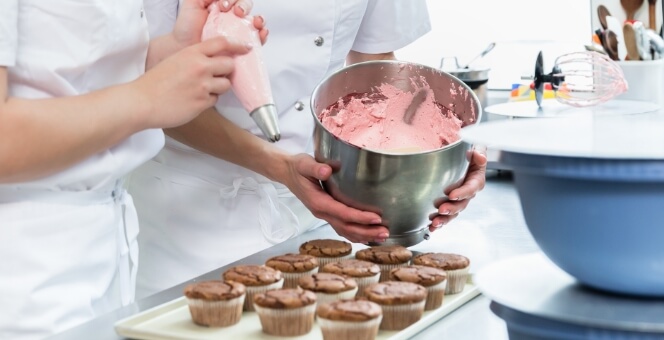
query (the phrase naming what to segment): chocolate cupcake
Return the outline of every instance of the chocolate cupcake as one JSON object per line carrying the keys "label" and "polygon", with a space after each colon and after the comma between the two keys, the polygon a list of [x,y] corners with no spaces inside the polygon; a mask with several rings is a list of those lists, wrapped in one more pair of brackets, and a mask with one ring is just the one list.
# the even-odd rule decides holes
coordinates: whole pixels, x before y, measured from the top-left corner
{"label": "chocolate cupcake", "polygon": [[318,273],[302,277],[297,281],[300,288],[314,292],[317,297],[317,301],[319,305],[325,303],[335,301],[341,299],[349,299],[354,298],[358,290],[357,284],[355,280],[346,276],[330,273]]}
{"label": "chocolate cupcake", "polygon": [[321,267],[328,263],[342,260],[352,258],[352,245],[348,242],[331,239],[318,239],[302,243],[299,249],[299,254],[305,254],[314,256],[318,258]]}
{"label": "chocolate cupcake", "polygon": [[382,246],[376,246],[360,250],[355,255],[356,259],[367,261],[377,264],[381,270],[381,276],[380,281],[387,281],[388,279],[390,270],[400,267],[408,265],[413,255],[411,251],[404,247],[399,245],[384,245]]}
{"label": "chocolate cupcake", "polygon": [[412,264],[433,267],[445,270],[447,277],[447,284],[445,294],[455,294],[464,290],[468,277],[470,261],[467,257],[461,255],[448,253],[425,253],[417,255],[413,259]]}
{"label": "chocolate cupcake", "polygon": [[244,311],[253,311],[253,298],[256,294],[271,290],[282,288],[284,280],[281,272],[270,267],[258,265],[239,265],[231,268],[225,272],[224,272],[222,276],[225,281],[232,281],[241,283],[246,286],[246,297],[244,303]]}
{"label": "chocolate cupcake", "polygon": [[276,256],[267,260],[265,264],[269,267],[281,271],[284,278],[284,288],[296,288],[299,277],[310,275],[318,272],[319,267],[319,263],[316,257],[310,255],[298,254],[285,254],[283,255]]}
{"label": "chocolate cupcake", "polygon": [[212,280],[210,281],[203,281],[191,284],[185,287],[184,294],[186,297],[193,322],[199,325],[210,327],[224,327],[234,325],[240,321],[242,314],[243,305],[246,295],[246,290],[244,285],[240,283],[230,281],[226,282],[219,280]]}
{"label": "chocolate cupcake", "polygon": [[415,265],[412,265],[393,269],[389,272],[389,280],[393,281],[410,282],[422,285],[427,291],[427,296],[424,310],[434,310],[442,305],[446,287],[446,272],[442,269],[431,267]]}
{"label": "chocolate cupcake", "polygon": [[423,314],[427,291],[422,285],[408,282],[387,281],[374,284],[366,288],[365,292],[367,299],[380,305],[383,312],[383,318],[380,325],[380,329],[385,330],[402,330],[419,320]]}
{"label": "chocolate cupcake", "polygon": [[379,281],[380,275],[380,268],[376,264],[366,261],[352,259],[329,263],[321,267],[321,272],[331,273],[340,275],[344,275],[352,278],[356,281],[358,288],[357,296],[360,297],[364,295],[364,288]]}
{"label": "chocolate cupcake", "polygon": [[264,333],[279,336],[294,336],[303,335],[309,333],[313,326],[316,307],[316,296],[313,292],[296,288],[298,289],[281,289],[268,291],[255,296],[253,301],[255,310],[258,314],[261,324]]}
{"label": "chocolate cupcake", "polygon": [[335,340],[339,339],[350,340],[372,340],[376,338],[382,318],[382,310],[379,305],[371,301],[350,299],[351,300],[339,300],[328,303],[319,304],[317,310],[317,321],[321,329],[324,340]]}

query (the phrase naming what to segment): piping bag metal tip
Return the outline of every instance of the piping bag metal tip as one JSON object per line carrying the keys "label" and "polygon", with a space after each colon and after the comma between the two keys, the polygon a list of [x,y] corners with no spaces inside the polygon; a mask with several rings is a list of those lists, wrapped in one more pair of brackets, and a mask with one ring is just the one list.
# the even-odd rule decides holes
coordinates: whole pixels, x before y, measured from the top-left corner
{"label": "piping bag metal tip", "polygon": [[250,116],[254,121],[260,129],[264,136],[271,142],[275,142],[281,139],[280,132],[278,124],[278,118],[276,106],[273,104],[267,104],[254,109],[250,114]]}

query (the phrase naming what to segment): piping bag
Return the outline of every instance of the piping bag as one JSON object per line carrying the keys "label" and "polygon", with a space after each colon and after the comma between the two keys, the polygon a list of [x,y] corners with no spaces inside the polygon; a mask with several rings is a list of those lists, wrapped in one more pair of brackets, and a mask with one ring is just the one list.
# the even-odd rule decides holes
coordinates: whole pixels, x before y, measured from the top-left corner
{"label": "piping bag", "polygon": [[202,41],[219,36],[223,36],[251,44],[253,48],[248,54],[235,56],[235,70],[229,77],[233,91],[244,107],[248,112],[263,134],[271,143],[280,140],[280,133],[277,116],[277,111],[273,98],[267,71],[263,62],[261,44],[258,31],[254,26],[251,18],[241,18],[234,14],[232,10],[228,12],[221,12],[216,2],[209,6],[209,14],[202,32]]}

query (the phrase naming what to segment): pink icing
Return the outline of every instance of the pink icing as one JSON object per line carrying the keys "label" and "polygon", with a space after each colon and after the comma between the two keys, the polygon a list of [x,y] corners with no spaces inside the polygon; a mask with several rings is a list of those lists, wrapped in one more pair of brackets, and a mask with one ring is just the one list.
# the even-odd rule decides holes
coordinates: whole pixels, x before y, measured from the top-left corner
{"label": "pink icing", "polygon": [[424,84],[421,88],[427,90],[427,96],[416,112],[411,126],[403,121],[403,115],[419,88],[412,92],[406,92],[386,83],[378,87],[375,93],[351,94],[341,98],[335,103],[322,112],[319,116],[321,123],[335,136],[351,144],[364,148],[394,152],[421,152],[440,148],[459,139],[458,134],[463,123],[450,111],[435,101],[433,92],[428,85]]}
{"label": "pink icing", "polygon": [[243,43],[250,43],[253,48],[248,54],[235,56],[235,70],[229,77],[234,92],[246,110],[250,112],[259,107],[268,104],[274,104],[273,98],[267,71],[264,65],[259,35],[250,18],[240,18],[231,12],[221,12],[216,2],[209,6],[210,12],[203,29],[202,36],[203,40],[218,36],[230,37],[230,38]]}

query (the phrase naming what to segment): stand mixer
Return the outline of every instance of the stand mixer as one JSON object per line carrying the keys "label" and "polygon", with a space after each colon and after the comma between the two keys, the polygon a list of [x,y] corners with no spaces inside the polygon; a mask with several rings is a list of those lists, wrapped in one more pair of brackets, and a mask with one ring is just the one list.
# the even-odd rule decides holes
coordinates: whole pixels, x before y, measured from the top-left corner
{"label": "stand mixer", "polygon": [[618,64],[605,55],[592,51],[575,52],[562,55],[557,58],[551,72],[547,74],[544,73],[542,52],[540,51],[536,60],[533,86],[537,103],[541,107],[545,83],[550,83],[555,93],[555,98],[561,103],[577,107],[583,107],[595,105],[605,102],[627,91],[628,86],[621,68]]}

